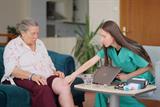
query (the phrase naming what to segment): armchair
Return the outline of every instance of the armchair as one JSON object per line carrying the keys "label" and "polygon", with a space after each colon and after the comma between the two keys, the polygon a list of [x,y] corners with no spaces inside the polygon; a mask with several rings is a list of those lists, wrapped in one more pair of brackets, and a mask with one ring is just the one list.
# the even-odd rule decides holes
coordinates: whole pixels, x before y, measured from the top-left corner
{"label": "armchair", "polygon": [[[0,106],[3,107],[31,107],[30,102],[30,96],[27,90],[24,89],[15,85],[5,85],[0,83]],[[55,65],[56,69],[61,71],[64,72],[65,75],[68,75],[72,73],[75,69],[75,64],[72,56],[68,55],[60,54],[52,51],[48,51],[49,54],[51,58]],[[76,78],[76,79],[73,83],[71,87],[71,90],[73,97],[75,105],[79,106],[77,107],[81,107],[83,106],[84,96],[84,92],[79,91],[74,89],[73,85],[81,83],[84,81],[82,79],[78,78]],[[4,73],[3,56],[4,47],[0,47],[0,81]]]}
{"label": "armchair", "polygon": [[147,99],[155,100],[160,101],[160,59],[159,55],[160,51],[160,47],[158,46],[150,46],[144,45],[146,46],[143,46],[148,53],[152,61],[153,65],[153,72],[152,70],[154,77],[155,75],[155,80],[156,90],[152,92],[146,93],[139,96],[138,97],[138,98]]}

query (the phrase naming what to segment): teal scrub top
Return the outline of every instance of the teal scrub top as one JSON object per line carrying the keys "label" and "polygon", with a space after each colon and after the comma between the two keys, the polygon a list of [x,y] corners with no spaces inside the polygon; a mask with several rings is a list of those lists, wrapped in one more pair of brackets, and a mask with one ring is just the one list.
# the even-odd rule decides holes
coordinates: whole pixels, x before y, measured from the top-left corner
{"label": "teal scrub top", "polygon": [[[119,54],[117,54],[116,49],[112,47],[109,47],[107,51],[108,56],[112,61],[113,65],[118,67],[121,68],[121,72],[128,74],[129,73],[133,72],[138,69],[141,68],[147,67],[149,63],[143,58],[142,57],[138,55],[126,48],[122,47],[119,52]],[[147,80],[148,80],[148,81],[150,84],[154,84],[154,78],[151,72],[147,71],[149,72],[146,72],[135,77],[138,78],[143,78]],[[105,53],[103,49],[101,49],[101,50],[97,52],[97,54],[100,58],[104,58],[105,57]]]}

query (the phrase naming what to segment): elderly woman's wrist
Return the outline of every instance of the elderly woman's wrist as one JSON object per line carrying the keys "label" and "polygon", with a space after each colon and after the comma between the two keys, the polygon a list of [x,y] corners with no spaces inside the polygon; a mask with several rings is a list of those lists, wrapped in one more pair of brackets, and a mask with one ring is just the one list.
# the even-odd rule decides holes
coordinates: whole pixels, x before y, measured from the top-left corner
{"label": "elderly woman's wrist", "polygon": [[36,73],[33,73],[29,75],[28,79],[31,80],[32,80],[32,79],[35,74]]}

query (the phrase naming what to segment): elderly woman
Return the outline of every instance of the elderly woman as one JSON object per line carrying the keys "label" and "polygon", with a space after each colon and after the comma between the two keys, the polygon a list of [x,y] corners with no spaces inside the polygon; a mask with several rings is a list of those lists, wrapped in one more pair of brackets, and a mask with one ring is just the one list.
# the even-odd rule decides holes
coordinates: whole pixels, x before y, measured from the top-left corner
{"label": "elderly woman", "polygon": [[44,45],[41,40],[38,39],[39,35],[39,27],[38,23],[34,21],[29,19],[30,20],[24,20],[17,24],[17,29],[21,35],[16,38],[10,41],[5,48],[4,54],[4,58],[5,74],[2,80],[3,81],[7,80],[8,79],[12,83],[17,83],[15,84],[26,89],[31,93],[32,107],[56,107],[56,104],[54,100],[54,94],[58,95],[59,102],[62,107],[74,107],[72,96],[70,91],[70,87],[64,79],[64,74],[61,72],[56,70],[50,58]]}

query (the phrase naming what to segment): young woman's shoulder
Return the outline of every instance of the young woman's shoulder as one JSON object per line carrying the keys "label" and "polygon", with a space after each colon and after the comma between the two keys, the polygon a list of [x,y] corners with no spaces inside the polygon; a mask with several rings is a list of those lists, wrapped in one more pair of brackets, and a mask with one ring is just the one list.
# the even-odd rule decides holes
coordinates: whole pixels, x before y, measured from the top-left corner
{"label": "young woman's shoulder", "polygon": [[135,58],[143,59],[141,56],[136,53],[132,51],[127,48],[123,48],[124,52],[125,53],[129,55],[130,57]]}
{"label": "young woman's shoulder", "polygon": [[127,48],[123,47],[122,48],[125,53],[132,54],[133,54],[135,53]]}

